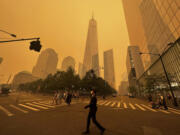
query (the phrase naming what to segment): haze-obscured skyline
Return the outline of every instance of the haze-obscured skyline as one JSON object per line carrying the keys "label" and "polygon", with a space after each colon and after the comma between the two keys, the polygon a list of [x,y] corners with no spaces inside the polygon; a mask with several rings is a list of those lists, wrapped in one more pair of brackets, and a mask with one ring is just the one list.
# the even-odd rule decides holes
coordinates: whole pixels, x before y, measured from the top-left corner
{"label": "haze-obscured skyline", "polygon": [[[119,85],[123,73],[126,72],[126,58],[127,46],[129,42],[122,4],[120,0],[62,0],[51,0],[53,1],[45,0],[38,0],[40,1],[33,0],[29,1],[21,0],[15,1],[5,0],[1,0],[0,3],[1,20],[0,25],[0,29],[2,29],[12,33],[17,34],[17,38],[41,37],[41,43],[43,46],[42,50],[49,48],[53,48],[58,54],[59,60],[58,65],[58,69],[60,69],[62,60],[67,56],[71,56],[75,58],[76,62],[76,68],[77,70],[78,62],[82,62],[84,55],[86,39],[87,38],[88,24],[92,16],[92,12],[94,12],[94,17],[97,22],[98,36],[99,48],[100,62],[100,66],[103,66],[103,52],[109,49],[114,49],[115,69],[116,81],[116,85]],[[21,71],[26,70],[31,72],[33,67],[36,63],[39,53],[35,52],[29,50],[29,42],[17,42],[15,43],[1,44],[0,55],[4,60],[0,68],[0,72],[6,76],[12,73],[13,75]],[[9,38],[9,36],[3,33],[0,33],[0,38]]]}

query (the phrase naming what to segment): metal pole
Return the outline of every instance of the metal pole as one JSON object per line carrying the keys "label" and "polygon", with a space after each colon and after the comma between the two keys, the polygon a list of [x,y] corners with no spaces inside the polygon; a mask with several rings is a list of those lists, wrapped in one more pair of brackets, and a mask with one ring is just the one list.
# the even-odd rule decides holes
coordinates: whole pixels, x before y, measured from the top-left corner
{"label": "metal pole", "polygon": [[160,59],[162,64],[165,75],[170,89],[174,102],[174,105],[177,106],[178,106],[176,99],[174,95],[174,93],[172,89],[170,81],[168,77],[167,72],[165,68],[165,66],[161,55],[159,54]]}

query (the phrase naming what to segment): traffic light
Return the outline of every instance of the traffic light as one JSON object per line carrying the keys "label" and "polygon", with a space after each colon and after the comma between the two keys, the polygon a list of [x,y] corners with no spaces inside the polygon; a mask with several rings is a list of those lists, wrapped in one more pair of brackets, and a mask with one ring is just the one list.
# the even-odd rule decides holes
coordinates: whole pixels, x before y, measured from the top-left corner
{"label": "traffic light", "polygon": [[32,50],[39,52],[40,52],[42,46],[41,45],[39,39],[36,40],[38,41],[34,41],[30,42],[30,46],[29,49]]}

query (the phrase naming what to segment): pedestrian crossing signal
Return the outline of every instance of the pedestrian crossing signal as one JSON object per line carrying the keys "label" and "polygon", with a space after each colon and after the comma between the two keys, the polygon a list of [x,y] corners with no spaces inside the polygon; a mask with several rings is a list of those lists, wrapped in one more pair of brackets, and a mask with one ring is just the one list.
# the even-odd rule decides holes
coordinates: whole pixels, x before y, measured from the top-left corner
{"label": "pedestrian crossing signal", "polygon": [[30,42],[30,46],[29,49],[32,50],[39,52],[40,52],[42,46],[41,45],[39,39],[36,41],[34,41]]}

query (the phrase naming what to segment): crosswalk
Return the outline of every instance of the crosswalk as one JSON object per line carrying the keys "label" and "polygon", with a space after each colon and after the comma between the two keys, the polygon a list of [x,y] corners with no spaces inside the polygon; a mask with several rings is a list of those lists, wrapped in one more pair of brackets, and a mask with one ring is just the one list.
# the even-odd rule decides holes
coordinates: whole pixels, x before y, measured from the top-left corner
{"label": "crosswalk", "polygon": [[[65,106],[67,104],[63,103],[58,105],[54,105],[53,106],[52,101],[47,100],[45,101],[36,101],[21,103],[17,104],[1,105],[0,106],[0,118],[5,115],[10,117],[13,116],[18,112],[22,113],[27,114],[31,112],[37,112],[50,109],[56,108],[61,106]],[[72,104],[75,104],[75,102],[72,102]]]}
{"label": "crosswalk", "polygon": [[96,103],[100,106],[110,107],[114,109],[126,109],[124,110],[129,109],[146,112],[148,111],[155,112],[159,112],[167,114],[175,114],[180,115],[180,110],[179,110],[172,108],[167,109],[169,110],[157,109],[152,109],[152,107],[151,106],[146,104],[128,103],[120,101],[113,101],[107,100],[103,101],[105,100],[101,100]]}

